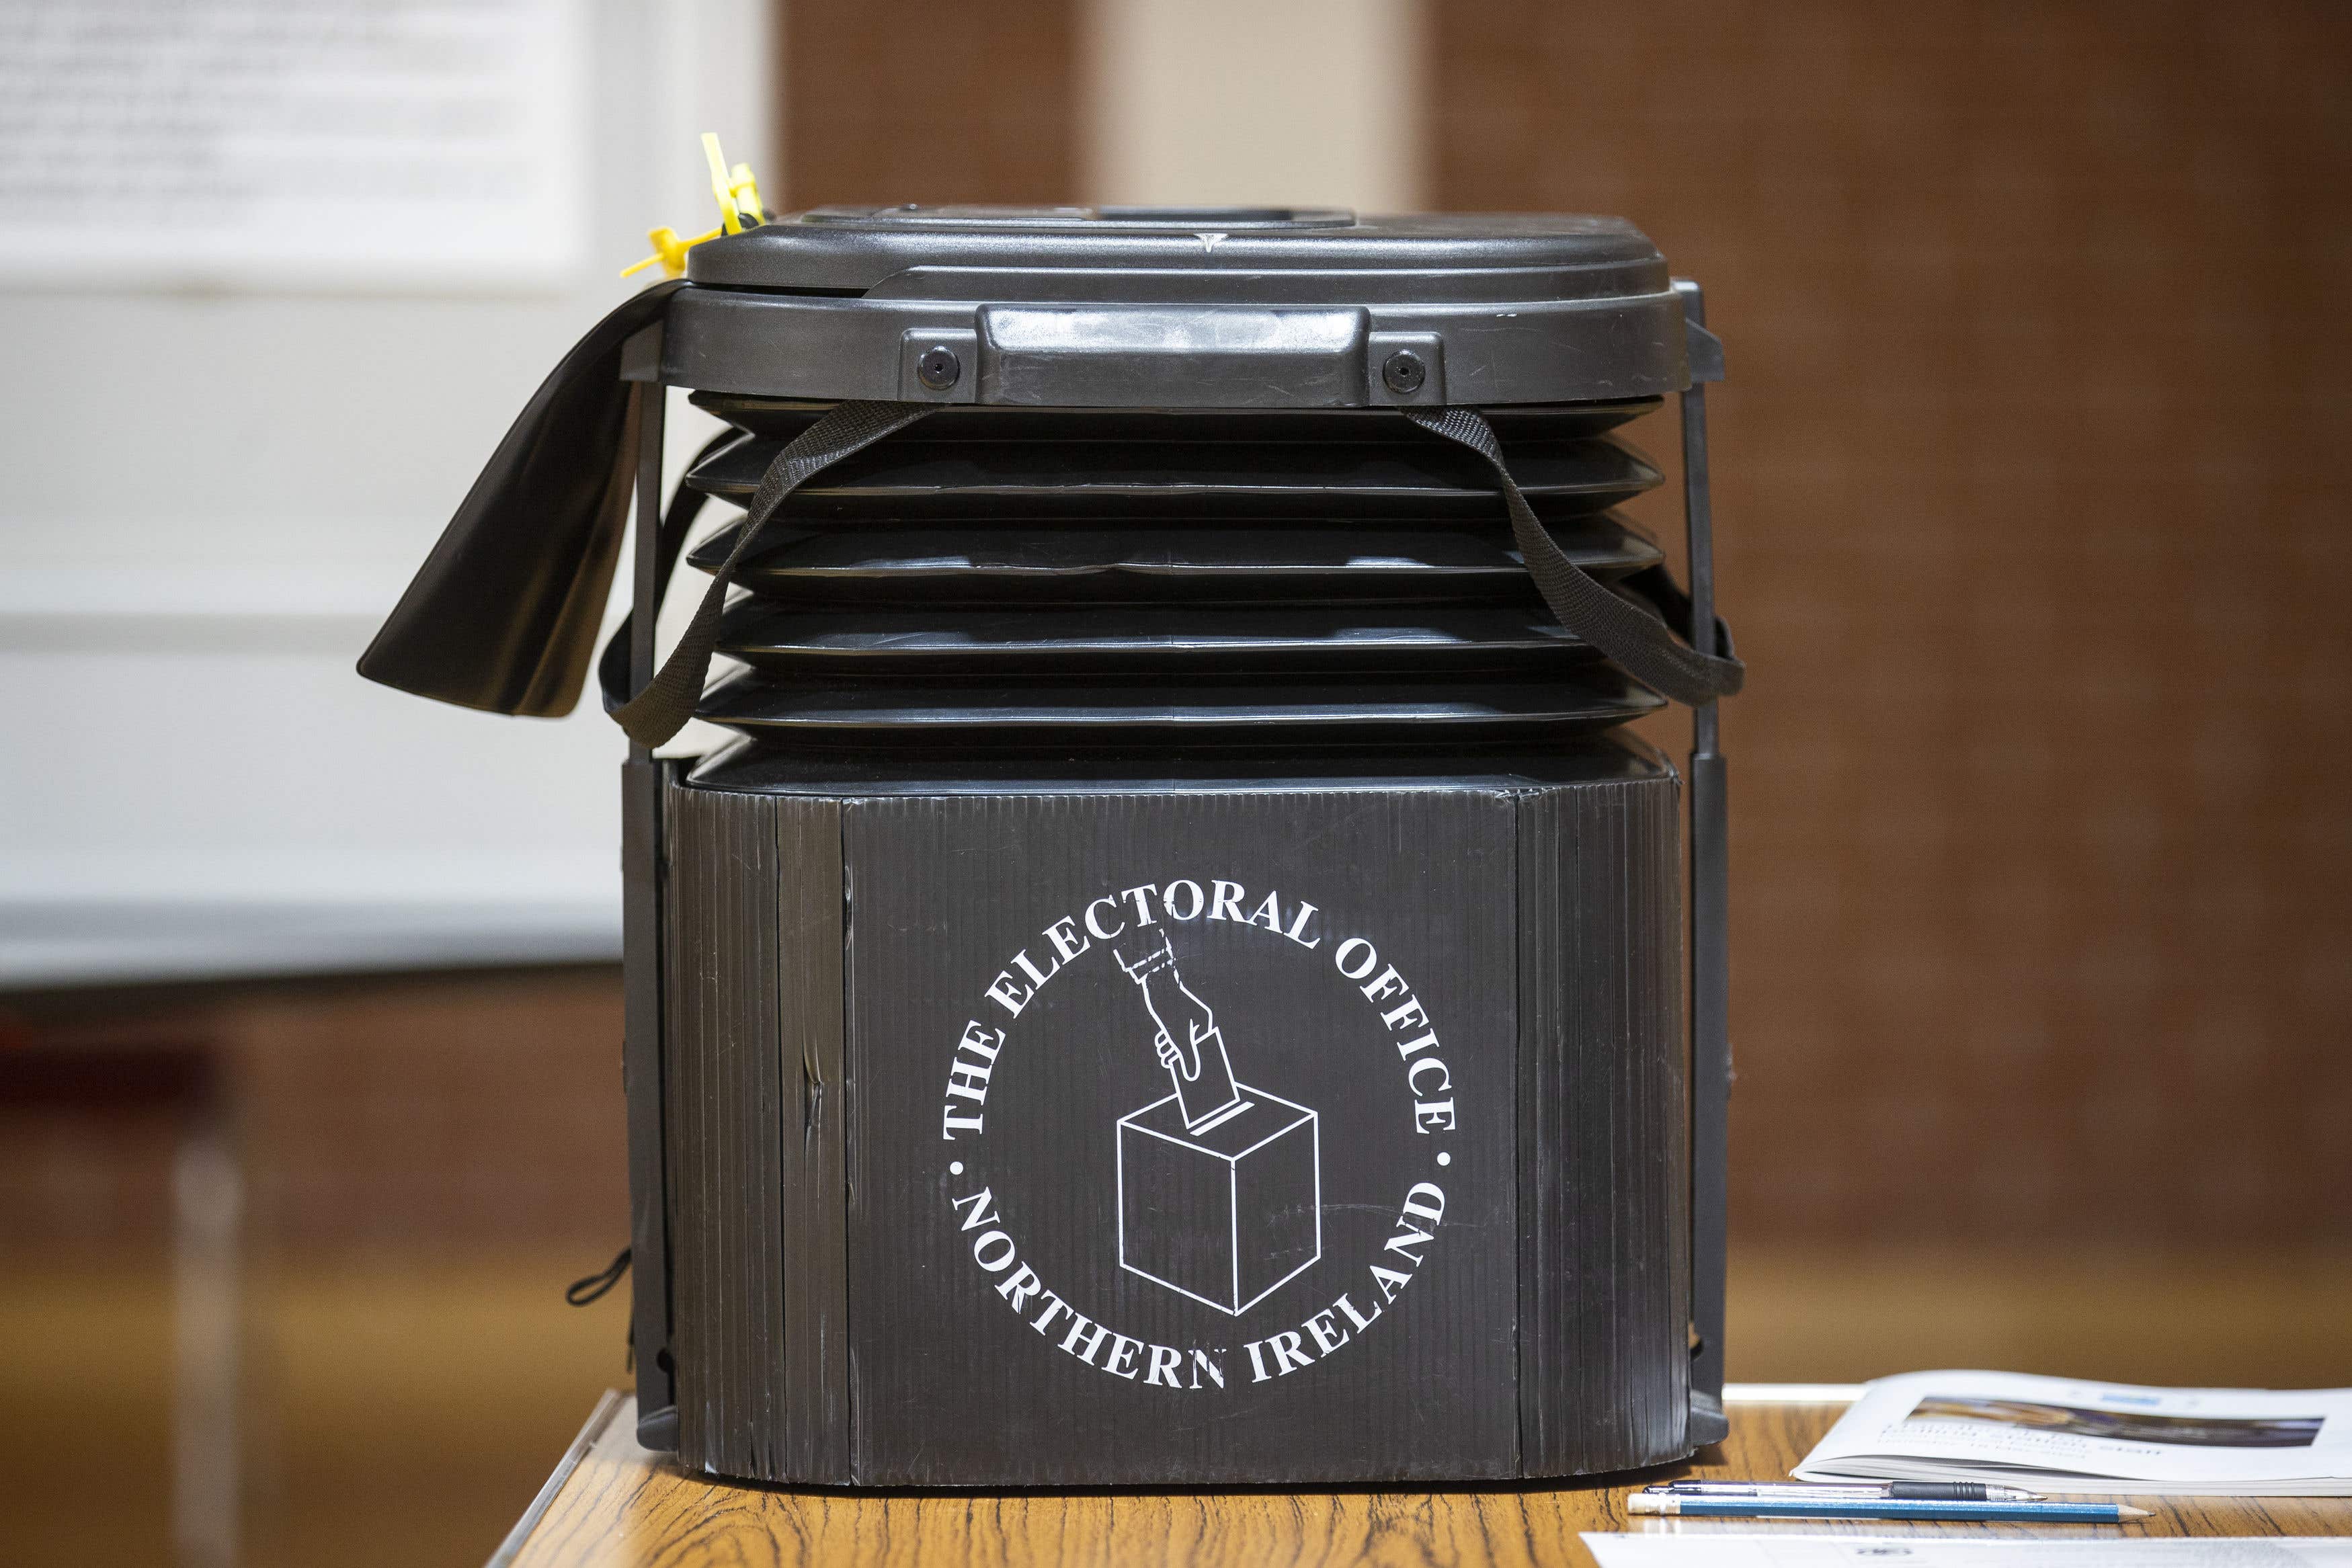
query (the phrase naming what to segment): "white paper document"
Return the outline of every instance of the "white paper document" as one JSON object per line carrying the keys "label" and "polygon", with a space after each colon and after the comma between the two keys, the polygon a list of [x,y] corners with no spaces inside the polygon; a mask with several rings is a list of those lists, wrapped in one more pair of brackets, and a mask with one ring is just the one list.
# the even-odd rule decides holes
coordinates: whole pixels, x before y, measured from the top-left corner
{"label": "white paper document", "polygon": [[1580,1538],[1601,1568],[2352,1568],[2352,1541],[2304,1538],[2149,1538],[2092,1540],[1978,1539],[1902,1536],[1737,1534],[1711,1531],[1687,1533],[1586,1533]]}
{"label": "white paper document", "polygon": [[1913,1373],[1874,1382],[1793,1472],[1800,1479],[1966,1480],[2000,1482],[2053,1493],[2253,1496],[2352,1496],[2352,1389],[2295,1391],[2160,1388],[1977,1371]]}
{"label": "white paper document", "polygon": [[5,0],[0,15],[0,277],[12,286],[458,290],[551,287],[570,278],[584,258],[591,16],[583,0]]}

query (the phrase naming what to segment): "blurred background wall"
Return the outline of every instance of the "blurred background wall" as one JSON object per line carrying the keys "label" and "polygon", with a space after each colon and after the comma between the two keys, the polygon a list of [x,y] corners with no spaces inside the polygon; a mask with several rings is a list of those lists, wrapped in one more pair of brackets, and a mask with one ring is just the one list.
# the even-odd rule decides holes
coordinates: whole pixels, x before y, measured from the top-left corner
{"label": "blurred background wall", "polygon": [[[2336,798],[2352,753],[2345,618],[2352,310],[2352,13],[2326,1],[1682,4],[1639,9],[1531,0],[707,1],[653,15],[614,1],[583,8],[595,45],[586,259],[561,290],[493,299],[0,292],[15,340],[38,345],[46,402],[0,432],[0,661],[31,692],[133,643],[184,673],[202,653],[142,600],[64,623],[53,595],[163,580],[226,549],[246,591],[336,618],[301,632],[299,693],[235,675],[248,719],[184,727],[171,789],[141,784],[124,711],[50,695],[1,750],[14,930],[54,932],[96,799],[126,800],[199,857],[184,895],[277,863],[381,905],[345,867],[391,863],[411,905],[463,904],[521,881],[570,889],[589,959],[611,863],[609,739],[591,715],[555,727],[426,710],[340,674],[538,375],[610,299],[642,227],[704,211],[694,132],[714,128],[759,162],[772,207],[856,201],[1261,201],[1623,213],[1706,287],[1732,372],[1712,399],[1724,602],[1753,674],[1725,720],[1735,777],[1734,1378],[1827,1381],[1955,1363],[2193,1383],[2351,1384],[2352,821]],[[594,964],[223,990],[18,984],[3,1011],[11,1051],[192,1047],[219,1064],[244,1185],[246,1560],[406,1563],[487,1554],[618,1364],[625,1308],[566,1311],[556,1293],[622,1239],[617,978]],[[0,1112],[0,1328],[45,1350],[0,1370],[13,1472],[49,1478],[0,1503],[0,1534],[166,1555],[176,1113],[151,1103],[68,1106],[28,1092]],[[332,737],[365,752],[365,785],[297,846],[242,798],[206,813],[205,769],[341,777]],[[194,479],[131,491],[84,478],[121,450],[194,451]],[[70,349],[94,331],[171,395],[141,409]],[[499,873],[485,843],[562,869]],[[1671,459],[1671,414],[1633,434]],[[58,1452],[121,1456],[95,1479]],[[348,413],[310,389],[363,384]]]}
{"label": "blurred background wall", "polygon": [[1715,414],[1727,609],[1757,678],[1735,709],[1738,1220],[1748,1235],[2230,1241],[2352,1238],[2352,826],[2337,784],[2352,758],[2351,627],[2329,607],[2346,579],[2352,251],[2352,12],[2326,5],[1714,4],[1643,12],[1488,0],[1433,11],[1433,196],[1446,207],[1592,209],[1632,214],[1685,274],[1702,279],[1733,365]]}

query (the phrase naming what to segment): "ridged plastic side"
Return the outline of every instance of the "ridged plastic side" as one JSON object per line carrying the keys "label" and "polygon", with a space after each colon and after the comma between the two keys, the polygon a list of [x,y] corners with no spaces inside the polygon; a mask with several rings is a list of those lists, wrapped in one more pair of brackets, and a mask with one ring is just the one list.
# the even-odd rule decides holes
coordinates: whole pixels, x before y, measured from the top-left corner
{"label": "ridged plastic side", "polygon": [[[1052,749],[1544,744],[1605,730],[1662,703],[1557,623],[1521,565],[1499,500],[1469,456],[1386,410],[1255,413],[953,409],[941,413],[820,475],[793,496],[737,574],[747,592],[726,613],[719,651],[748,666],[712,684],[699,713],[764,743],[852,747],[998,745]],[[1656,467],[1610,432],[1656,405],[1648,402],[1493,411],[1515,473],[1552,537],[1593,575],[1611,581],[1659,563],[1659,548],[1614,507],[1662,482]],[[744,433],[688,476],[689,486],[742,505],[780,447],[823,412],[818,405],[700,394],[695,399]],[[732,547],[739,523],[712,537],[689,559],[708,570]]]}

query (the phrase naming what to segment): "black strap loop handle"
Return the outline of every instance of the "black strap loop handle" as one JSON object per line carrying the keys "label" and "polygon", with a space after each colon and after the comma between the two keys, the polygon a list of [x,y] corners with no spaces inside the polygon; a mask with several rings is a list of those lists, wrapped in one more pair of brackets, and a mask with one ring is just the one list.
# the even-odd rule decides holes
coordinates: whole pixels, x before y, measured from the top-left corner
{"label": "black strap loop handle", "polygon": [[576,1308],[591,1304],[609,1292],[629,1270],[634,1249],[625,1246],[605,1269],[574,1281],[565,1289],[564,1297],[568,1304]]}
{"label": "black strap loop handle", "polygon": [[[1549,536],[1506,465],[1500,444],[1486,419],[1473,408],[1406,408],[1400,411],[1424,429],[1474,451],[1486,460],[1496,477],[1523,559],[1545,601],[1563,626],[1601,652],[1628,673],[1672,700],[1696,707],[1741,690],[1745,666],[1734,656],[1714,656],[1680,643],[1664,622],[1615,592],[1576,565]],[[1661,587],[1673,588],[1661,570],[1655,581],[1629,580],[1629,585],[1656,603]],[[1717,640],[1729,655],[1728,632],[1717,622]]]}
{"label": "black strap loop handle", "polygon": [[612,713],[635,742],[650,748],[666,743],[688,721],[699,699],[718,638],[720,619],[735,571],[765,525],[794,490],[822,470],[929,415],[937,405],[879,401],[838,403],[782,449],[769,466],[747,508],[747,517],[731,550],[715,573],[684,635],[645,688]]}
{"label": "black strap loop handle", "polygon": [[[673,494],[660,518],[656,543],[655,605],[646,612],[654,614],[661,604],[689,532],[708,500],[707,493],[681,485]],[[631,606],[608,639],[596,666],[603,709],[610,716],[630,700],[631,646],[637,607]],[[747,438],[745,432],[730,427],[709,440],[688,462],[687,472],[691,473],[725,448]]]}

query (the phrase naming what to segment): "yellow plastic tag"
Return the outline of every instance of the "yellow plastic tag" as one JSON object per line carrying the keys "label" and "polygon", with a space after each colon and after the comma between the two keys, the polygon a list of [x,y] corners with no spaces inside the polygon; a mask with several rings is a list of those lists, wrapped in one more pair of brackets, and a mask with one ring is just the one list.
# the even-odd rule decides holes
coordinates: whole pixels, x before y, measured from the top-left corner
{"label": "yellow plastic tag", "polygon": [[741,228],[740,216],[718,136],[715,132],[704,132],[700,140],[709,163],[714,194],[721,212],[723,231],[730,235],[740,233]]}
{"label": "yellow plastic tag", "polygon": [[740,215],[747,226],[756,226],[765,222],[765,210],[761,199],[753,172],[748,162],[737,162],[732,168],[730,183],[730,193],[736,201]]}
{"label": "yellow plastic tag", "polygon": [[629,277],[658,264],[669,277],[684,276],[688,249],[724,235],[734,235],[764,223],[766,215],[752,171],[748,163],[726,164],[716,132],[705,132],[701,139],[721,217],[720,225],[691,238],[681,238],[675,230],[666,226],[650,229],[646,235],[654,254],[623,269],[621,277]]}

